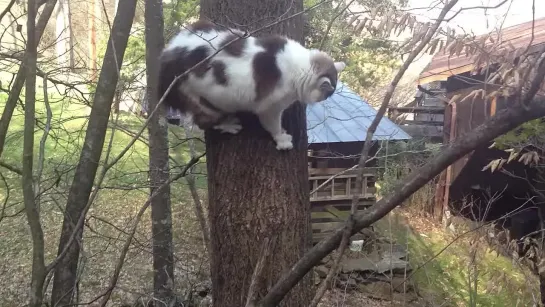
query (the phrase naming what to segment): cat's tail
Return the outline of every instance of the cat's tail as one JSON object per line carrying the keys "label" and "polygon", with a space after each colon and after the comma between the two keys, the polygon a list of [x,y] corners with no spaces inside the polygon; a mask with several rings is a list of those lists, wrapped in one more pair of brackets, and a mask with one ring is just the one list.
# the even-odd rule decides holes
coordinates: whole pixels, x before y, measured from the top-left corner
{"label": "cat's tail", "polygon": [[177,77],[181,75],[187,71],[187,65],[185,65],[185,54],[176,48],[163,51],[159,59],[158,90],[158,96],[157,98],[159,101],[174,81],[175,82],[166,96],[163,102],[164,105],[179,111],[183,114],[188,113],[190,106],[189,98],[184,95],[179,89],[180,82],[186,78],[181,78],[175,81]]}

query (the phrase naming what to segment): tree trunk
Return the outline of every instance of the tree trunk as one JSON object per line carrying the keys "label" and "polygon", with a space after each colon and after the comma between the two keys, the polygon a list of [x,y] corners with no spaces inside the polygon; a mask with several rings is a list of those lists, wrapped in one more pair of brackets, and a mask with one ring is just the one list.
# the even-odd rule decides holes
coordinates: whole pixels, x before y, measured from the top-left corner
{"label": "tree trunk", "polygon": [[[211,252],[212,295],[215,306],[228,307],[245,306],[253,273],[265,247],[265,242],[270,240],[270,248],[263,263],[260,278],[255,279],[253,298],[258,300],[265,295],[269,287],[299,259],[310,246],[310,214],[307,159],[307,132],[305,108],[298,103],[283,113],[283,126],[293,137],[294,149],[287,151],[277,151],[273,140],[264,130],[253,115],[240,115],[243,130],[236,135],[230,136],[209,130],[205,132],[207,158]],[[235,23],[250,26],[250,31],[303,10],[303,2],[299,0],[256,1],[252,0],[201,0],[201,17],[231,27]],[[310,280],[309,276],[293,289],[280,306],[309,306],[312,294]],[[303,24],[301,15],[280,23],[258,34],[271,33],[286,34],[292,38],[303,42]]]}
{"label": "tree trunk", "polygon": [[[173,288],[174,278],[172,232],[172,220],[170,196],[170,187],[168,186],[151,201],[153,244],[152,248],[154,275],[154,297],[162,301],[160,306],[169,305],[173,298]],[[159,61],[159,57],[164,45],[163,30],[164,26],[162,0],[147,0],[145,4],[145,28],[148,105],[150,112],[154,110],[159,101],[157,97],[157,85]],[[154,193],[157,188],[169,180],[169,162],[168,127],[165,119],[166,109],[162,105],[159,110],[152,116],[148,127],[149,131],[150,187],[150,196]]]}
{"label": "tree trunk", "polygon": [[35,200],[33,173],[35,111],[36,77],[37,53],[37,43],[35,27],[35,21],[37,10],[37,5],[35,0],[28,1],[27,30],[27,40],[24,66],[26,75],[25,94],[25,117],[23,158],[22,162],[23,166],[23,171],[22,186],[26,213],[32,239],[32,268],[29,303],[29,307],[41,307],[43,298],[42,290],[45,279],[46,272],[44,256],[44,242],[43,231],[41,225],[39,212]]}
{"label": "tree trunk", "polygon": [[[7,133],[11,119],[25,82],[25,59],[24,59],[17,73],[4,108],[0,121],[0,158],[3,150]],[[57,0],[48,0],[46,3],[41,13],[35,28],[36,36],[36,45],[38,45],[45,30],[45,28],[54,10]]]}
{"label": "tree trunk", "polygon": [[69,248],[64,257],[59,262],[55,270],[52,294],[52,306],[66,306],[71,302],[76,281],[76,274],[79,255],[79,247],[77,243],[66,246],[73,232],[77,230],[76,242],[80,242],[82,235],[82,229],[74,230],[74,221],[78,221],[81,215],[85,213],[85,208],[87,204],[102,153],[108,121],[119,75],[120,67],[122,63],[136,9],[137,0],[122,0],[120,4],[120,13],[115,16],[100,74],[94,98],[84,143],[69,193],[58,250],[59,256],[65,248]]}

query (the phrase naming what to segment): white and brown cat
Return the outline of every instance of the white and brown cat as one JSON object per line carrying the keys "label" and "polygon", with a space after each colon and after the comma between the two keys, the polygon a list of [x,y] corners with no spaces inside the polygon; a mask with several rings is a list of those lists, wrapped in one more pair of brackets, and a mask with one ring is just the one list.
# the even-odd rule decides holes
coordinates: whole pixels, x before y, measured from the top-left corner
{"label": "white and brown cat", "polygon": [[210,59],[197,66],[188,74],[180,79],[165,98],[164,104],[185,113],[190,113],[195,124],[202,129],[212,128],[235,134],[239,132],[242,127],[234,115],[237,112],[251,112],[257,115],[262,125],[271,135],[275,141],[277,150],[292,149],[292,136],[281,127],[281,119],[283,111],[296,101],[308,104],[323,101],[333,94],[336,87],[338,75],[345,67],[344,62],[335,62],[327,53],[314,49],[307,49],[297,42],[286,37],[277,35],[258,37],[251,36],[228,43],[244,35],[243,31],[221,27],[210,22],[201,20],[190,25],[175,36],[168,44],[162,53],[160,60],[159,87],[159,98],[176,78],[220,49],[223,49]]}

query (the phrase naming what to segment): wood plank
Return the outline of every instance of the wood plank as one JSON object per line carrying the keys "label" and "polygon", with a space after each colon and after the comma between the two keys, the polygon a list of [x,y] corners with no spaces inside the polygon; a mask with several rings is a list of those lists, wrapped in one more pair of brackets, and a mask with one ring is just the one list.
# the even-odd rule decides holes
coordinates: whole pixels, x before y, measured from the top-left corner
{"label": "wood plank", "polygon": [[[311,212],[311,220],[320,219],[330,219],[334,220],[337,219],[342,220],[342,217],[340,218],[329,212]],[[347,214],[344,214],[343,212],[343,214],[347,216]],[[313,223],[315,223],[314,220]],[[315,222],[318,223],[320,222]]]}
{"label": "wood plank", "polygon": [[323,233],[323,231],[334,230],[340,227],[344,224],[344,221],[342,221],[340,222],[319,223],[313,223],[312,225],[312,229],[315,230],[321,230]]}
{"label": "wood plank", "polygon": [[408,107],[402,106],[404,107],[391,107],[388,109],[401,113],[418,113],[437,114],[444,114],[445,109],[444,107],[424,106],[412,107]]}
{"label": "wood plank", "polygon": [[[309,177],[309,180],[325,180],[329,179],[336,174],[330,174],[332,175],[327,175],[315,176]],[[335,176],[335,179],[339,179],[354,178],[358,175],[354,174],[343,174],[341,175]],[[364,173],[364,177],[373,177],[377,174],[365,172],[367,173]]]}
{"label": "wood plank", "polygon": [[[352,196],[346,195],[348,196],[341,196],[329,197],[325,196],[315,197],[310,199],[311,202],[316,202],[331,201],[348,200],[348,201],[352,199]],[[373,200],[377,197],[373,194],[367,193],[369,194],[364,195],[360,195],[359,197],[360,201],[362,199],[370,200],[373,199]]]}
{"label": "wood plank", "polygon": [[415,125],[434,126],[443,126],[445,122],[441,121],[426,121],[412,120],[408,120],[404,119],[399,122],[400,125]]}
{"label": "wood plank", "polygon": [[[317,243],[322,240],[330,236],[332,232],[330,230],[329,232],[315,233],[312,234],[312,238],[313,244]],[[363,240],[365,239],[364,235],[360,234],[361,233],[357,233],[350,237],[351,240]]]}
{"label": "wood plank", "polygon": [[443,134],[442,127],[435,126],[415,125],[410,125],[406,126],[400,126],[406,133],[413,137],[441,137],[442,139]]}
{"label": "wood plank", "polygon": [[[338,174],[341,172],[346,170],[346,168],[311,168],[307,171],[309,171],[309,177],[317,176],[321,176],[334,175]],[[369,167],[365,169],[367,173],[375,175],[379,169],[378,167]],[[351,171],[347,171],[342,175],[350,175],[350,174],[354,175],[358,174],[356,170],[349,170]]]}
{"label": "wood plank", "polygon": [[327,205],[325,206],[325,210],[326,210],[334,215],[338,217],[341,217],[343,214],[343,212],[339,210],[332,205]]}

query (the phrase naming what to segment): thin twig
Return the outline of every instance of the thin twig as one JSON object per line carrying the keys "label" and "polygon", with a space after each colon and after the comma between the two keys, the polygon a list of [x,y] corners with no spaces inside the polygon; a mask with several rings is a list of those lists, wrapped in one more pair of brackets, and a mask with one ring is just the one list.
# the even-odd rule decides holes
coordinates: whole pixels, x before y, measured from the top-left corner
{"label": "thin twig", "polygon": [[430,41],[443,21],[445,16],[459,0],[452,0],[445,5],[433,27],[427,32],[422,40],[419,44],[410,54],[399,71],[398,71],[386,93],[381,106],[374,119],[368,129],[361,155],[357,167],[357,172],[355,192],[352,199],[350,215],[346,221],[342,238],[337,253],[335,260],[326,277],[322,282],[309,306],[316,307],[325,293],[330,282],[337,271],[342,258],[351,237],[355,222],[355,218],[362,190],[365,167],[370,150],[372,146],[372,138],[381,120],[385,113],[397,85],[410,65]]}
{"label": "thin twig", "polygon": [[103,297],[103,298],[100,304],[101,307],[105,307],[117,282],[127,254],[133,238],[135,234],[140,221],[143,215],[151,203],[151,202],[156,196],[161,194],[163,189],[165,188],[173,182],[185,176],[188,170],[202,158],[206,154],[204,153],[190,160],[183,170],[178,174],[169,180],[158,187],[141,208],[138,213],[136,217],[129,235],[122,250],[118,260],[113,274],[110,280],[109,286],[106,291],[94,300],[100,299],[98,298]]}
{"label": "thin twig", "polygon": [[257,289],[259,281],[262,277],[262,272],[265,265],[265,261],[270,254],[271,244],[272,243],[267,236],[263,241],[263,246],[261,250],[261,254],[259,258],[253,273],[252,276],[250,286],[248,292],[247,299],[245,307],[255,307],[257,295]]}
{"label": "thin twig", "polygon": [[22,175],[22,171],[21,169],[7,163],[3,161],[0,161],[0,166],[9,170],[10,171],[19,175]]}
{"label": "thin twig", "polygon": [[43,80],[43,84],[44,102],[46,109],[46,122],[41,140],[40,141],[37,171],[35,186],[36,200],[38,211],[40,210],[41,200],[40,202],[41,188],[41,183],[44,164],[45,156],[45,144],[49,134],[51,128],[52,112],[49,102],[47,87],[47,75]]}
{"label": "thin twig", "polygon": [[[210,253],[210,237],[209,230],[204,213],[202,202],[198,194],[195,182],[195,177],[192,172],[194,168],[191,168],[188,174],[185,178],[188,184],[192,198],[193,199],[196,216],[200,226],[203,237],[204,245],[209,255]],[[188,140],[188,145],[191,159],[196,157],[195,146],[190,134],[190,128],[188,123],[186,122],[183,126],[186,137],[189,141]]]}
{"label": "thin twig", "polygon": [[[523,101],[523,104],[528,104],[528,109],[520,106],[501,110],[494,116],[488,119],[481,125],[450,144],[421,167],[413,172],[394,187],[393,192],[363,212],[358,214],[355,220],[354,233],[370,225],[385,216],[447,167],[479,146],[487,143],[499,136],[518,127],[525,122],[545,116],[545,96],[537,95],[533,97],[528,97],[532,102]],[[342,239],[344,228],[335,229],[332,234],[322,240],[302,256],[276,283],[260,303],[260,307],[276,307],[289,291],[322,259],[337,247]],[[544,78],[535,78],[531,84],[541,84]],[[538,70],[545,70],[543,66]]]}
{"label": "thin twig", "polygon": [[3,13],[0,13],[0,24],[3,18],[11,9],[14,4],[15,4],[16,0],[11,0],[8,4],[6,8],[1,12]]}

